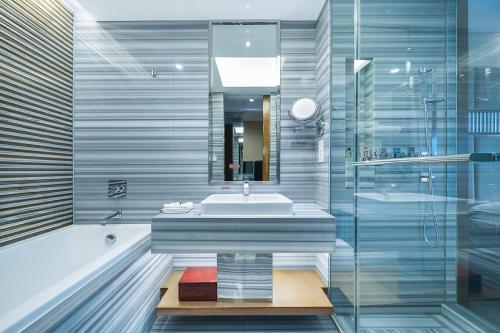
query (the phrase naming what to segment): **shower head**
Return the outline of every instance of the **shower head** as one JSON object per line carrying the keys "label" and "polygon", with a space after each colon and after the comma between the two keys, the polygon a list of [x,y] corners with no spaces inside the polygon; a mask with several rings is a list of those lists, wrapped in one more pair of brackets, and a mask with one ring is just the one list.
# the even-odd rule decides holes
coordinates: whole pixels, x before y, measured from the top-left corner
{"label": "shower head", "polygon": [[420,67],[420,73],[423,74],[427,74],[432,73],[433,70],[434,69],[430,68],[423,66],[424,67]]}

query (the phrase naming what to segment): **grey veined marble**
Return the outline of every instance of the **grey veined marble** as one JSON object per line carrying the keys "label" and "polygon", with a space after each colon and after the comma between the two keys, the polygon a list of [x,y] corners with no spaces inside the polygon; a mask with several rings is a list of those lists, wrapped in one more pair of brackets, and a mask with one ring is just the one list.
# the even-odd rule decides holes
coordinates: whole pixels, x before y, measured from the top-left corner
{"label": "grey veined marble", "polygon": [[217,269],[218,273],[217,292],[219,299],[246,300],[256,300],[260,301],[265,300],[272,301],[272,275],[273,257],[272,253],[219,253],[217,256]]}
{"label": "grey veined marble", "polygon": [[159,214],[152,218],[152,253],[224,253],[241,252],[264,253],[330,253],[334,251],[335,245],[335,218],[313,204],[294,204],[294,215],[288,216],[225,216],[201,215],[199,204],[188,214]]}

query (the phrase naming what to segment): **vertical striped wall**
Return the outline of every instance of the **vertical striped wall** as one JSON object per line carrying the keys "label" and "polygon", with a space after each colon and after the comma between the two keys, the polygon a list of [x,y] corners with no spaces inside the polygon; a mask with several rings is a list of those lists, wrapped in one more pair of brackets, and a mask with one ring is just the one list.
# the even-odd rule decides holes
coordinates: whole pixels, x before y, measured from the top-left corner
{"label": "vertical striped wall", "polygon": [[72,14],[55,0],[37,1],[3,0],[0,3],[0,48],[2,52],[2,60],[0,68],[0,242],[1,246],[59,228],[72,223],[72,201],[73,197],[72,170],[72,149],[73,19]]}

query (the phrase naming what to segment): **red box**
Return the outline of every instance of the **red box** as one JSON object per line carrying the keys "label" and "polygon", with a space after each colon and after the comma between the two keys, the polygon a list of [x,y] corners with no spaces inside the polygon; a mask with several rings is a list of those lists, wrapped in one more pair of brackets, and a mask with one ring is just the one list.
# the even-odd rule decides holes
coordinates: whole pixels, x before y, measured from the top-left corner
{"label": "red box", "polygon": [[188,267],[183,274],[179,282],[179,301],[217,301],[217,267]]}

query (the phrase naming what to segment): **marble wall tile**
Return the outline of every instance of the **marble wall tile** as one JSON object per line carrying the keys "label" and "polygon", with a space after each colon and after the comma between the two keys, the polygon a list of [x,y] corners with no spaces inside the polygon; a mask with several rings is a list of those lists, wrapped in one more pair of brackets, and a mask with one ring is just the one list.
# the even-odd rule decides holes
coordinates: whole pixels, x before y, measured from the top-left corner
{"label": "marble wall tile", "polygon": [[73,154],[72,150],[73,130],[73,112],[72,69],[73,37],[72,32],[73,14],[56,0],[26,2],[17,0],[5,0],[0,3],[0,24],[2,28],[0,79],[0,133],[1,137],[0,172],[0,247],[64,227],[72,224],[73,186],[72,175]]}
{"label": "marble wall tile", "polygon": [[217,285],[217,295],[219,299],[246,300],[267,300],[272,301],[273,291],[273,253],[219,253],[217,256],[217,272],[218,276]]}
{"label": "marble wall tile", "polygon": [[[122,207],[124,223],[148,223],[164,202],[172,201],[200,201],[210,193],[241,192],[240,186],[219,186],[208,184],[208,22],[96,22],[77,16],[75,40],[75,223],[97,223],[113,209]],[[287,116],[289,107],[299,97],[316,95],[316,22],[281,22],[282,83],[281,88],[281,182],[277,185],[252,184],[250,190],[269,193],[279,192],[298,202],[318,202],[316,192],[317,186],[315,142],[315,132],[292,133],[293,122]],[[121,201],[106,200],[107,179],[128,179],[128,197]],[[182,63],[184,68],[181,72],[175,68],[175,63]],[[150,72],[154,69],[158,74],[154,79]]]}
{"label": "marble wall tile", "polygon": [[[238,186],[208,185],[208,22],[96,22],[82,14],[76,16],[75,35],[75,224],[98,223],[114,209],[123,209],[123,223],[149,223],[163,203],[171,201],[200,201],[211,193],[237,193],[243,190]],[[324,44],[325,34],[324,13],[319,34],[316,22],[281,22],[282,83],[281,88],[281,134],[280,185],[251,184],[251,191],[268,193],[279,192],[298,202],[325,202],[326,178],[317,172],[315,131],[292,133],[293,122],[288,118],[288,109],[298,97],[320,95],[323,109],[328,111],[325,80],[327,51]],[[107,179],[128,179],[128,198],[121,200],[107,200]],[[292,266],[294,259],[287,254],[282,261],[288,261],[285,265]],[[317,68],[320,69],[321,84],[316,86]],[[328,172],[326,162],[321,164],[321,173]],[[175,63],[182,63],[184,68],[181,72],[175,68]],[[304,267],[300,255],[296,261],[299,266]],[[157,70],[156,79],[151,76],[151,70]],[[316,260],[313,256],[308,256],[312,266]],[[329,141],[325,138],[325,152]],[[321,192],[317,191],[321,182]]]}

